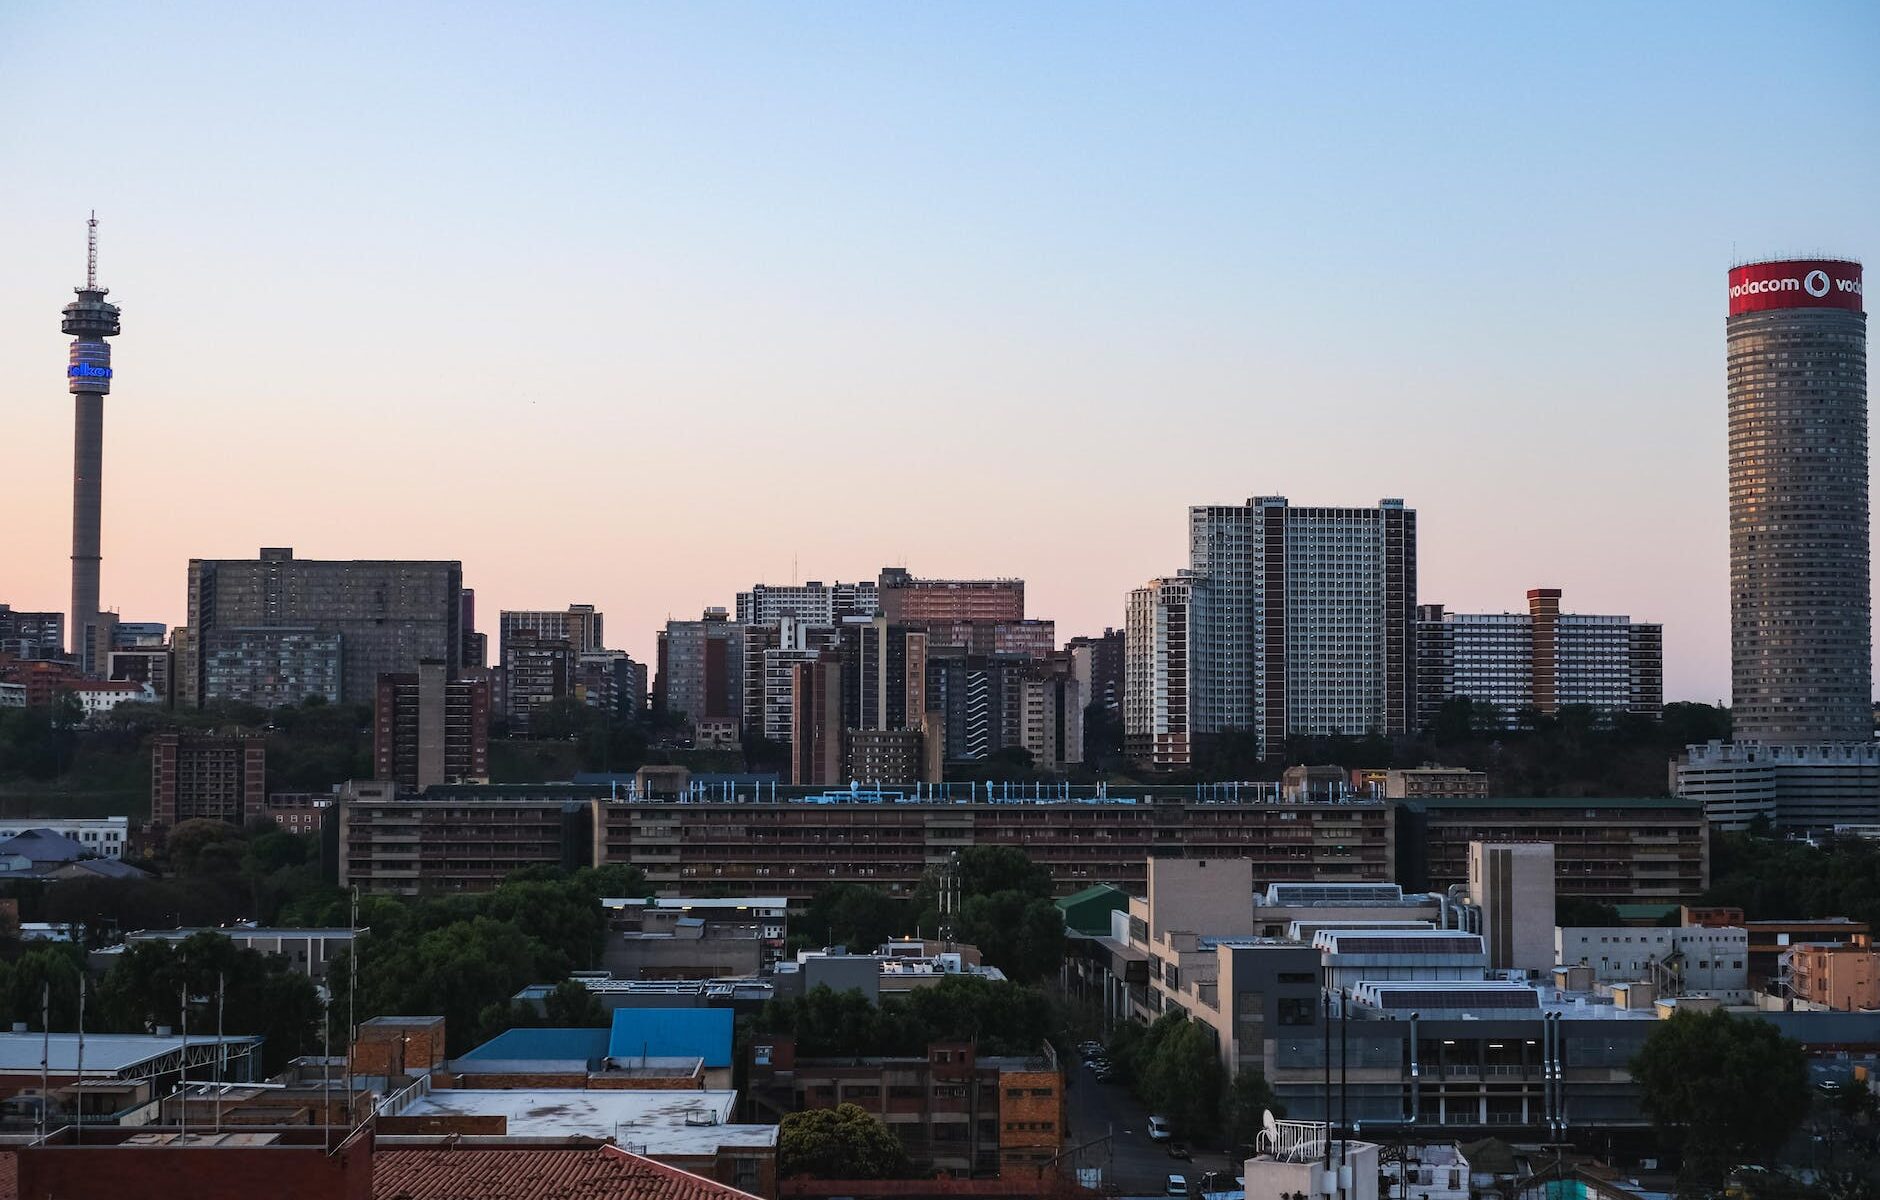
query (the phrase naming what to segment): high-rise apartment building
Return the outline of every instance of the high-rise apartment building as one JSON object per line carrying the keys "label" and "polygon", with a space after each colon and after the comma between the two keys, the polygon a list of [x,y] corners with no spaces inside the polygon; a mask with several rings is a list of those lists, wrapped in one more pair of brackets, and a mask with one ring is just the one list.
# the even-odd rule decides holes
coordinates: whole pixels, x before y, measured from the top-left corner
{"label": "high-rise apartment building", "polygon": [[1190,625],[1194,582],[1185,576],[1152,580],[1129,594],[1126,618],[1123,718],[1125,753],[1133,760],[1156,767],[1183,768],[1191,764],[1192,749],[1190,716],[1193,694],[1190,667]]}
{"label": "high-rise apartment building", "polygon": [[832,625],[845,616],[873,617],[878,612],[877,583],[873,581],[826,584],[820,581],[810,581],[802,585],[780,585],[756,584],[747,591],[738,592],[734,619],[740,625],[769,625],[786,619],[817,625]]}
{"label": "high-rise apartment building", "polygon": [[392,781],[414,791],[439,784],[488,783],[489,685],[481,679],[451,679],[444,662],[420,662],[417,672],[382,675],[378,680],[373,737],[375,780]]}
{"label": "high-rise apartment building", "polygon": [[460,619],[462,644],[460,667],[465,670],[481,670],[486,667],[488,659],[488,635],[477,631],[475,611],[475,591],[471,588],[463,588],[460,595]]}
{"label": "high-rise apartment building", "polygon": [[1126,649],[1126,635],[1124,631],[1106,628],[1101,636],[1075,636],[1065,644],[1072,656],[1073,668],[1091,704],[1100,704],[1114,716],[1120,717],[1123,710]]}
{"label": "high-rise apartment building", "polygon": [[269,709],[299,704],[313,696],[334,704],[343,700],[344,657],[342,634],[308,626],[256,628],[238,627],[214,629],[185,643],[185,660],[190,662],[201,705],[219,701],[250,704]]}
{"label": "high-rise apartment building", "polygon": [[500,646],[505,650],[511,636],[526,635],[539,641],[565,641],[577,654],[603,650],[603,614],[596,611],[595,606],[586,604],[571,604],[565,611],[551,610],[502,610],[499,619]]}
{"label": "high-rise apartment building", "polygon": [[422,659],[440,659],[455,676],[462,656],[462,570],[456,561],[346,560],[296,560],[291,548],[263,548],[256,560],[192,559],[189,566],[187,649],[178,671],[186,677],[180,693],[197,704],[219,698],[204,666],[220,631],[236,629],[306,628],[340,641],[340,698],[349,703],[372,704],[378,675],[413,670]]}
{"label": "high-rise apartment building", "polygon": [[696,726],[702,722],[743,721],[744,627],[729,620],[729,614],[721,607],[706,608],[700,620],[684,621],[670,620],[659,634],[653,704],[664,712],[685,714]]}
{"label": "high-rise apartment building", "polygon": [[612,715],[629,716],[641,713],[646,708],[647,694],[646,668],[625,652],[616,650],[599,650],[581,653],[575,658],[574,693],[590,707]]}
{"label": "high-rise apartment building", "polygon": [[1865,322],[1861,264],[1843,260],[1757,261],[1729,271],[1727,333],[1733,702],[1734,733],[1739,740],[1763,743],[1870,742],[1872,733],[1868,429]]}
{"label": "high-rise apartment building", "polygon": [[1265,757],[1281,753],[1290,734],[1407,734],[1415,717],[1416,513],[1394,498],[1371,508],[1293,507],[1281,496],[1254,497],[1243,506],[1200,506],[1190,509],[1190,650],[1192,735],[1203,737],[1230,729],[1253,732]]}
{"label": "high-rise apartment building", "polygon": [[239,825],[264,808],[266,796],[266,742],[260,735],[184,733],[159,733],[152,737],[152,822],[169,827],[187,819],[212,818]]}
{"label": "high-rise apartment building", "polygon": [[843,675],[842,655],[836,651],[821,651],[812,659],[791,664],[792,690],[791,783],[810,786],[833,785],[841,782],[844,768]]}
{"label": "high-rise apartment building", "polygon": [[25,660],[43,660],[59,658],[64,654],[65,618],[64,613],[18,611],[0,603],[0,656],[9,656]]}
{"label": "high-rise apartment building", "polygon": [[882,568],[878,580],[879,613],[895,624],[919,625],[950,624],[962,622],[1018,622],[1024,619],[1024,580],[1012,578],[969,580],[918,579],[902,568]]}
{"label": "high-rise apartment building", "polygon": [[1420,605],[1417,611],[1418,726],[1428,727],[1448,699],[1463,698],[1494,707],[1507,725],[1527,711],[1551,716],[1568,707],[1588,708],[1603,716],[1628,713],[1655,718],[1661,714],[1663,701],[1663,626],[1632,621],[1628,616],[1561,613],[1559,589],[1532,589],[1527,593],[1528,613],[1473,614],[1451,613],[1442,604]]}
{"label": "high-rise apartment building", "polygon": [[505,715],[512,736],[529,736],[534,713],[545,705],[573,695],[578,655],[567,639],[543,637],[528,632],[512,631],[502,638],[502,681]]}

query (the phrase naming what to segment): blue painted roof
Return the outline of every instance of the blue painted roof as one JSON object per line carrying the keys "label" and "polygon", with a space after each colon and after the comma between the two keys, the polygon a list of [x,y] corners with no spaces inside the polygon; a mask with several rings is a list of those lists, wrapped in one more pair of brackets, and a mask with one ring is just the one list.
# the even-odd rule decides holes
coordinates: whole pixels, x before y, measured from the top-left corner
{"label": "blue painted roof", "polygon": [[653,1057],[696,1057],[702,1059],[706,1068],[722,1068],[732,1066],[733,1012],[727,1008],[621,1008],[615,1010],[607,1053],[609,1057],[625,1059],[646,1055]]}
{"label": "blue painted roof", "polygon": [[597,1028],[513,1028],[460,1056],[462,1060],[594,1061],[608,1053],[609,1030]]}

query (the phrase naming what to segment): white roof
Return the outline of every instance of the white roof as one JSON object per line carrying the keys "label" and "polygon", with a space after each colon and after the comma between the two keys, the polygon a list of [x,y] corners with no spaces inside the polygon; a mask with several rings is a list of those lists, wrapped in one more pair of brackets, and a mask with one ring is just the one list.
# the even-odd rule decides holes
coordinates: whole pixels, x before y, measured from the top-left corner
{"label": "white roof", "polygon": [[649,906],[660,909],[679,910],[691,908],[706,909],[786,909],[789,902],[785,896],[748,896],[701,898],[667,897],[648,899],[636,898],[606,898],[601,901],[604,908],[623,908],[633,906]]}
{"label": "white roof", "polygon": [[[78,1067],[79,1035],[64,1033],[42,1034],[38,1033],[0,1033],[0,1073],[39,1072],[43,1057],[52,1073],[74,1073]],[[182,1048],[182,1037],[87,1033],[83,1039],[83,1064],[86,1072],[117,1074]],[[191,1034],[187,1042],[192,1046],[215,1045],[216,1037]],[[261,1039],[228,1035],[223,1043],[238,1047]]]}
{"label": "white roof", "polygon": [[470,1115],[506,1117],[508,1138],[615,1137],[621,1145],[644,1146],[646,1154],[710,1154],[722,1146],[775,1147],[778,1131],[775,1125],[731,1124],[737,1093],[731,1090],[695,1091],[611,1089],[436,1089],[398,1112],[398,1116]]}

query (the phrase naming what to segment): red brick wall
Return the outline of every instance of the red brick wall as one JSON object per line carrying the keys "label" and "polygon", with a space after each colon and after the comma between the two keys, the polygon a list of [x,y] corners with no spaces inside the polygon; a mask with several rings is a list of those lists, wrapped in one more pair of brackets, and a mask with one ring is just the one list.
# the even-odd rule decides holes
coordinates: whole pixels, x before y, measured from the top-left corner
{"label": "red brick wall", "polygon": [[21,1146],[17,1152],[18,1195],[25,1197],[109,1197],[113,1200],[248,1200],[262,1196],[274,1200],[372,1200],[371,1144],[369,1138],[328,1155],[320,1147],[290,1148]]}

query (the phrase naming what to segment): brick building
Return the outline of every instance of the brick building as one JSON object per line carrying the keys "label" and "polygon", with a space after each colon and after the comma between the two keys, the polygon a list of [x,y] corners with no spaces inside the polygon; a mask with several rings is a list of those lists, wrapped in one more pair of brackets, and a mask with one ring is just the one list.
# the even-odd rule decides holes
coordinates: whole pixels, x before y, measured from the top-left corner
{"label": "brick building", "polygon": [[168,732],[152,737],[151,820],[165,826],[196,818],[215,818],[239,825],[264,810],[266,803],[266,742],[259,734],[216,734]]}
{"label": "brick building", "polygon": [[438,891],[480,891],[493,889],[510,873],[534,865],[548,865],[570,869],[593,864],[592,800],[589,796],[544,795],[526,788],[473,789],[477,802],[452,798],[447,785],[432,789],[422,798],[404,798],[395,784],[353,782],[342,789],[339,798],[339,876],[342,883],[356,884],[368,891],[402,894]]}
{"label": "brick building", "polygon": [[794,1038],[757,1035],[751,1046],[747,1105],[758,1120],[775,1121],[792,1112],[852,1102],[876,1116],[897,1135],[918,1169],[984,1177],[1037,1170],[1058,1155],[1064,1133],[1064,1079],[1053,1051],[1047,1044],[1034,1056],[981,1056],[971,1042],[936,1042],[921,1056],[827,1059],[797,1056]]}
{"label": "brick building", "polygon": [[377,687],[373,740],[375,779],[396,782],[405,788],[419,789],[440,783],[475,783],[488,781],[489,686],[484,680],[449,678],[444,662],[433,660],[419,664],[417,672],[381,675]]}

